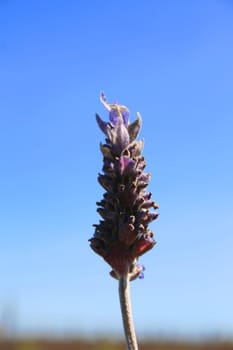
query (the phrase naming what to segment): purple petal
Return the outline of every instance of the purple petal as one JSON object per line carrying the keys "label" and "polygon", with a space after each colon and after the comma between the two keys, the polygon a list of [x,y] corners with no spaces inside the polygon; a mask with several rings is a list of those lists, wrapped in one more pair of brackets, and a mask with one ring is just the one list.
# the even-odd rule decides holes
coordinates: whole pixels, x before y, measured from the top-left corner
{"label": "purple petal", "polygon": [[144,279],[144,273],[142,271],[139,275],[139,279]]}
{"label": "purple petal", "polygon": [[121,113],[123,117],[123,121],[125,126],[128,126],[129,120],[129,112],[127,108],[122,106],[121,111]]}
{"label": "purple petal", "polygon": [[142,272],[146,270],[145,269],[144,265],[137,264],[137,266],[136,264],[137,270],[139,274],[139,276],[138,274],[139,279],[143,279],[144,277],[144,273]]}
{"label": "purple petal", "polygon": [[119,105],[115,104],[116,105],[109,105],[111,106],[111,110],[109,114],[109,118],[111,123],[115,126],[122,123],[127,127],[128,127],[129,117],[129,110],[124,106]]}
{"label": "purple petal", "polygon": [[112,125],[115,126],[116,126],[117,123],[119,118],[119,111],[118,113],[117,109],[113,108],[111,108],[111,110],[109,114],[109,118]]}
{"label": "purple petal", "polygon": [[127,129],[122,122],[121,124],[117,124],[111,131],[111,135],[110,135],[113,146],[114,154],[115,154],[119,155],[129,144],[129,137]]}
{"label": "purple petal", "polygon": [[121,156],[119,160],[119,171],[121,175],[122,175],[124,171],[128,168],[133,169],[135,164],[133,160],[130,158],[126,156]]}

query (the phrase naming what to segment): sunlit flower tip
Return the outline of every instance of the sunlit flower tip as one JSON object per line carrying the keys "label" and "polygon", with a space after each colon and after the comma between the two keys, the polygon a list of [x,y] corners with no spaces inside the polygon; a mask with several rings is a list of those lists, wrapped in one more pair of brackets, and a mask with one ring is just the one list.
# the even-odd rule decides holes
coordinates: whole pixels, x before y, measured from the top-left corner
{"label": "sunlit flower tip", "polygon": [[143,141],[137,141],[136,139],[141,127],[142,122],[139,114],[134,122],[130,124],[129,119],[129,111],[127,107],[119,104],[109,104],[104,94],[101,92],[100,100],[109,113],[109,122],[105,122],[96,114],[96,119],[100,128],[106,136],[106,143],[99,145],[103,156],[103,163],[102,174],[99,174],[98,181],[105,190],[102,201],[97,202],[98,212],[102,218],[95,226],[95,231],[94,235],[90,240],[90,245],[93,250],[105,259],[114,270],[110,273],[113,277],[118,278],[123,274],[129,273],[130,281],[141,276],[142,279],[144,269],[137,264],[138,257],[142,255],[153,247],[155,243],[152,232],[148,229],[148,225],[158,217],[158,213],[151,211],[157,209],[158,205],[151,200],[151,193],[145,192],[150,179],[150,174],[143,172],[146,165],[144,157],[141,154],[143,146]]}

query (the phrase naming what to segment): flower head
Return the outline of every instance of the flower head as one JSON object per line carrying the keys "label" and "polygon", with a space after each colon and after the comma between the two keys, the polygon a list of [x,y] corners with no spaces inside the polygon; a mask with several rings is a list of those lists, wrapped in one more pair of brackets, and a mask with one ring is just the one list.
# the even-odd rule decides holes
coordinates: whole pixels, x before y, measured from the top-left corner
{"label": "flower head", "polygon": [[137,262],[138,258],[153,247],[155,243],[152,232],[148,228],[149,223],[158,217],[158,213],[150,210],[159,208],[158,204],[151,200],[151,193],[145,192],[150,179],[150,173],[144,173],[143,171],[146,165],[144,158],[141,154],[143,147],[143,141],[136,141],[142,122],[139,112],[137,118],[133,123],[129,124],[129,111],[127,107],[121,105],[108,103],[104,94],[101,94],[101,101],[109,112],[109,122],[104,122],[97,113],[96,119],[100,128],[106,136],[106,144],[100,144],[100,148],[103,155],[103,174],[99,174],[98,181],[105,190],[102,201],[97,202],[98,212],[102,218],[95,228],[94,236],[90,240],[90,245],[93,250],[105,259],[113,269],[111,275],[116,278],[126,273],[130,273],[131,280],[143,276],[144,267],[140,266]]}

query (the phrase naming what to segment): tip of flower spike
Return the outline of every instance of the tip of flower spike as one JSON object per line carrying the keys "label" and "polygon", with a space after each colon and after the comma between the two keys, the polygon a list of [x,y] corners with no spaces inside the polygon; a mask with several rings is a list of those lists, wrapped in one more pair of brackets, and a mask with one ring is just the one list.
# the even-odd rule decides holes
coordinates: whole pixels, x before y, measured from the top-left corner
{"label": "tip of flower spike", "polygon": [[107,101],[107,99],[103,91],[102,93],[101,91],[100,96],[100,100],[101,102],[104,106],[110,113],[111,109],[111,108]]}
{"label": "tip of flower spike", "polygon": [[114,125],[116,125],[118,119],[122,119],[124,125],[127,126],[128,126],[129,120],[129,111],[127,107],[122,105],[120,105],[117,103],[113,104],[109,104],[105,95],[102,91],[100,94],[100,100],[101,102],[104,106],[110,113],[109,118],[110,116],[110,122]]}

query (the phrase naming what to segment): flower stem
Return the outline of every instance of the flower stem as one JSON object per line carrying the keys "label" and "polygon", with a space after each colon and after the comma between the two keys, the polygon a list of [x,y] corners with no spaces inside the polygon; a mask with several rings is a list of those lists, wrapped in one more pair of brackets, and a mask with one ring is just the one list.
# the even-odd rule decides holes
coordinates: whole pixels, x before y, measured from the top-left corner
{"label": "flower stem", "polygon": [[119,278],[119,295],[121,310],[124,329],[125,336],[127,344],[127,350],[138,350],[138,347],[137,342],[132,313],[130,294],[130,286],[129,275],[128,273],[123,275]]}

